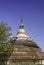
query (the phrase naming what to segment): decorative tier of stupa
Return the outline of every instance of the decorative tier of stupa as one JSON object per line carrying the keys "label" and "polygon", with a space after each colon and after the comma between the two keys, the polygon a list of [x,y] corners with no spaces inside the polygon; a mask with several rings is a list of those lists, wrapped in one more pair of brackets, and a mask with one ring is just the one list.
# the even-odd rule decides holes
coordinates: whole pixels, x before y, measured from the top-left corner
{"label": "decorative tier of stupa", "polygon": [[25,31],[23,23],[23,20],[21,18],[21,22],[17,33],[13,41],[13,47],[14,45],[13,50],[13,52],[12,52],[10,57],[8,61],[7,60],[7,65],[14,65],[19,64],[17,65],[22,65],[35,64],[44,64],[44,54],[41,50],[39,46],[33,41],[33,39],[28,36]]}

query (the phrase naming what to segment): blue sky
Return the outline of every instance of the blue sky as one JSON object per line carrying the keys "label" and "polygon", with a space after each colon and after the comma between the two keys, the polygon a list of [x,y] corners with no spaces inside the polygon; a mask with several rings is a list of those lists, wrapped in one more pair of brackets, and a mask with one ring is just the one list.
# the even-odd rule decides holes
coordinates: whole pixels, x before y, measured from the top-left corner
{"label": "blue sky", "polygon": [[16,34],[20,23],[21,17],[22,15],[24,26],[26,31],[30,38],[31,37],[32,37],[34,41],[38,44],[43,51],[44,51],[44,0],[0,0],[0,23],[2,20],[11,26],[12,30],[12,36],[15,36]]}

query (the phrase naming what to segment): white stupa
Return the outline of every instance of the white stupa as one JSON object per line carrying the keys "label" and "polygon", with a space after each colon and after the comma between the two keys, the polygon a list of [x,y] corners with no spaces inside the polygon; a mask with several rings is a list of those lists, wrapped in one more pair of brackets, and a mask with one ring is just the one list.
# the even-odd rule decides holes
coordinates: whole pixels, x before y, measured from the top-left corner
{"label": "white stupa", "polygon": [[21,19],[20,25],[18,31],[16,35],[17,40],[21,40],[24,39],[24,40],[29,38],[25,31],[23,23],[23,19]]}

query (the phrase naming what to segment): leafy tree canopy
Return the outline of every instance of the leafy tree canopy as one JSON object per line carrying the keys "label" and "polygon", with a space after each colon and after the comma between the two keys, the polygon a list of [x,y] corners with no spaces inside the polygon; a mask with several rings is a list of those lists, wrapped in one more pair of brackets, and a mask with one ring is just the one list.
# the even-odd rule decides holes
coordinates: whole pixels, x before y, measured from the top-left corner
{"label": "leafy tree canopy", "polygon": [[11,27],[7,25],[7,24],[2,21],[1,20],[0,27],[0,51],[1,53],[8,49],[8,48],[10,44],[9,39],[10,41],[11,33]]}
{"label": "leafy tree canopy", "polygon": [[0,43],[4,43],[8,41],[10,38],[11,34],[10,30],[11,32],[11,29],[7,24],[2,21],[0,24]]}

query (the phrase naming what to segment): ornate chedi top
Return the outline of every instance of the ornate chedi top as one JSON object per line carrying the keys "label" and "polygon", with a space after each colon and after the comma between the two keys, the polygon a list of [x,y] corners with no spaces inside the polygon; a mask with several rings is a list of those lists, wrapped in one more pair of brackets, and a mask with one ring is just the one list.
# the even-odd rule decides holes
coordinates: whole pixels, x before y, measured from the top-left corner
{"label": "ornate chedi top", "polygon": [[26,34],[23,23],[23,19],[21,19],[20,25],[17,33],[14,39],[16,42],[17,43],[27,45],[27,46],[39,48],[39,46],[35,43],[33,39]]}
{"label": "ornate chedi top", "polygon": [[27,39],[28,37],[28,36],[25,31],[23,23],[23,19],[21,19],[20,25],[16,36],[18,41],[20,38],[20,40],[23,39]]}

